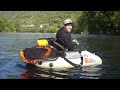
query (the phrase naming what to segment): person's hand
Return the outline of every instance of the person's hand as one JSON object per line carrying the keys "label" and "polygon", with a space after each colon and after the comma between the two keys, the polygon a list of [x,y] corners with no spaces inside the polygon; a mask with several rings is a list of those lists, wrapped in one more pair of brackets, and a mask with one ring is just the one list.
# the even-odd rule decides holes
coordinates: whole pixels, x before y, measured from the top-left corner
{"label": "person's hand", "polygon": [[79,42],[75,39],[71,41],[75,43],[78,45],[79,45]]}

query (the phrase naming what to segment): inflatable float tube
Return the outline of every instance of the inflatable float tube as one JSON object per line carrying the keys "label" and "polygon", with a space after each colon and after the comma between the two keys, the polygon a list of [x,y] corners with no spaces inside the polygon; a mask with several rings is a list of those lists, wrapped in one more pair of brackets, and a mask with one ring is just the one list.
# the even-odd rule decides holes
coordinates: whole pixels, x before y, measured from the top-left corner
{"label": "inflatable float tube", "polygon": [[39,62],[33,65],[37,66],[35,67],[44,68],[70,68],[84,66],[98,65],[102,64],[102,59],[97,55],[88,51],[83,51],[80,53],[77,51],[74,52],[70,51],[72,52],[68,51],[70,52],[65,52],[65,56],[60,56],[56,58],[44,60]]}

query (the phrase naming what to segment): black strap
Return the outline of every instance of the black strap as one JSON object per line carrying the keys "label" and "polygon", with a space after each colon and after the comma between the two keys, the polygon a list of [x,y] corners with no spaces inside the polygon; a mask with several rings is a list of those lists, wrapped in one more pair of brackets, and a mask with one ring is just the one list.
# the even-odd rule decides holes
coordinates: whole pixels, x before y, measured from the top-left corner
{"label": "black strap", "polygon": [[76,64],[72,62],[66,58],[64,56],[64,60],[65,60],[70,64],[75,67],[80,67],[82,65],[80,64]]}
{"label": "black strap", "polygon": [[61,57],[65,59],[63,60],[65,60],[70,64],[75,67],[80,67],[82,65],[80,64],[76,64],[72,62],[66,58],[65,57],[65,48],[61,45],[55,41],[53,39],[52,41],[53,43],[61,48],[63,51],[59,51]]}
{"label": "black strap", "polygon": [[60,47],[64,52],[64,47],[58,43],[54,41],[53,42],[53,43]]}
{"label": "black strap", "polygon": [[59,52],[61,57],[65,59],[64,60],[68,62],[70,64],[75,67],[80,67],[82,65],[80,64],[76,64],[72,62],[66,58],[65,57],[66,55],[64,51],[60,52]]}

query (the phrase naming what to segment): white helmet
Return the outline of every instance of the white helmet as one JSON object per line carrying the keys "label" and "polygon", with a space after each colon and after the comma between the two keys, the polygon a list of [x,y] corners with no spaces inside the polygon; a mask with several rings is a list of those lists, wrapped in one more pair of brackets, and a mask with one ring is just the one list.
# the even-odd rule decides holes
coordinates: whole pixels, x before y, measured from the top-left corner
{"label": "white helmet", "polygon": [[72,20],[71,19],[67,19],[66,20],[65,19],[63,23],[64,25],[70,23],[72,24]]}

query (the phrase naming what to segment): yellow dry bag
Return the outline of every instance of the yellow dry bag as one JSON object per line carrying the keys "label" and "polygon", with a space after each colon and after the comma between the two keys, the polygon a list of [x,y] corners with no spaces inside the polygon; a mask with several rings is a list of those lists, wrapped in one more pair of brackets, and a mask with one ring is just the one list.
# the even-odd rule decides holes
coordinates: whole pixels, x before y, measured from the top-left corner
{"label": "yellow dry bag", "polygon": [[37,40],[37,44],[40,46],[47,46],[48,45],[48,41],[45,39],[40,39],[42,40]]}

